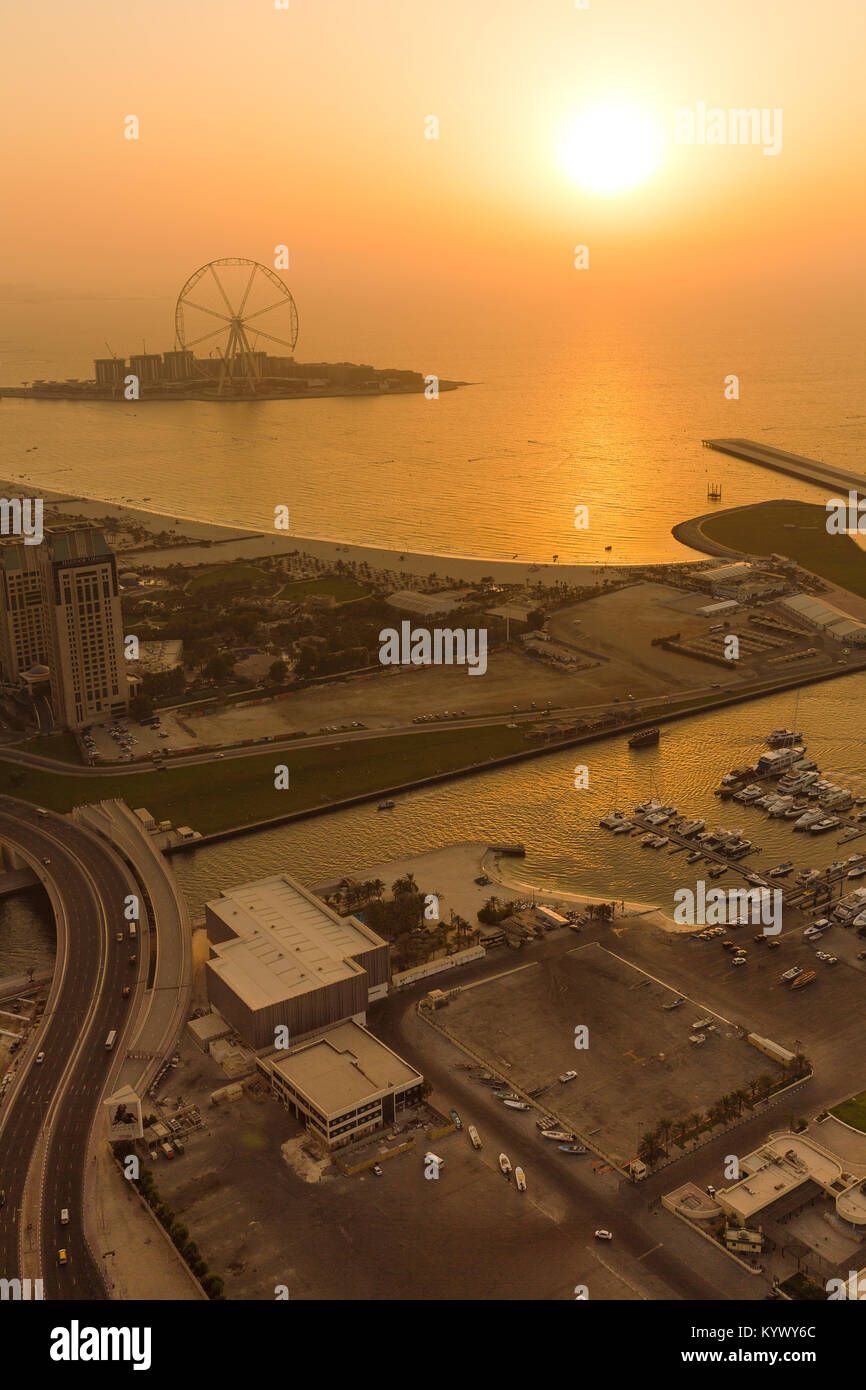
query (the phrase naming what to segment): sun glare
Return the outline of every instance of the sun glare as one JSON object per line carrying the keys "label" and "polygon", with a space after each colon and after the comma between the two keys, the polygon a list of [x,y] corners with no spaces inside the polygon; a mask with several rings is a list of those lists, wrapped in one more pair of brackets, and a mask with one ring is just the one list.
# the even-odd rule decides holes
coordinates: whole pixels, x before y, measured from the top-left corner
{"label": "sun glare", "polygon": [[561,162],[570,176],[588,191],[599,193],[618,193],[635,187],[647,179],[659,163],[659,142],[657,130],[647,115],[639,110],[618,104],[593,107],[584,112],[566,131],[561,142]]}

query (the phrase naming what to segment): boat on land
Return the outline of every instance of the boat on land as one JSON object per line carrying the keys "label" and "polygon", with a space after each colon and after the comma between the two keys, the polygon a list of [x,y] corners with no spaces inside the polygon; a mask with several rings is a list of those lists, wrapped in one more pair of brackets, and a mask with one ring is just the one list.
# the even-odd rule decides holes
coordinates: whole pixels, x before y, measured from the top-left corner
{"label": "boat on land", "polygon": [[507,1155],[503,1153],[500,1153],[499,1158],[499,1165],[502,1173],[508,1176],[512,1171],[512,1165]]}
{"label": "boat on land", "polygon": [[505,1106],[516,1110],[525,1111],[530,1108],[528,1103],[517,1100],[507,1099],[503,1102]]}
{"label": "boat on land", "polygon": [[552,1141],[571,1142],[575,1139],[571,1133],[565,1131],[554,1129],[550,1129],[541,1131],[541,1137]]}
{"label": "boat on land", "polygon": [[657,726],[634,733],[628,740],[629,747],[638,748],[653,745],[659,743],[660,730]]}
{"label": "boat on land", "polygon": [[520,1100],[520,1096],[512,1091],[498,1090],[493,1093],[496,1097],[503,1100],[510,1100],[515,1101]]}
{"label": "boat on land", "polygon": [[585,1154],[587,1151],[585,1147],[575,1142],[570,1143],[562,1143],[558,1146],[560,1151],[571,1154]]}
{"label": "boat on land", "polygon": [[518,1166],[514,1169],[517,1190],[522,1192],[526,1190],[526,1179],[522,1167]]}
{"label": "boat on land", "polygon": [[457,1130],[462,1130],[463,1126],[462,1120],[458,1112],[452,1108],[449,1113]]}

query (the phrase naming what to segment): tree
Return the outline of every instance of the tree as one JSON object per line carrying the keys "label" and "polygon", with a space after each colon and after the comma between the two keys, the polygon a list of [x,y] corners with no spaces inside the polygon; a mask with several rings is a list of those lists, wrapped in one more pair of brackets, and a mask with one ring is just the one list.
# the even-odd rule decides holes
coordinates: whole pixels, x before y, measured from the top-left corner
{"label": "tree", "polygon": [[275,685],[279,685],[284,683],[288,674],[289,668],[287,662],[281,658],[274,661],[271,665],[268,672],[268,678],[271,683]]}
{"label": "tree", "polygon": [[153,714],[154,706],[154,702],[152,696],[140,691],[131,697],[129,704],[129,713],[131,718],[138,720],[143,720],[148,718]]}

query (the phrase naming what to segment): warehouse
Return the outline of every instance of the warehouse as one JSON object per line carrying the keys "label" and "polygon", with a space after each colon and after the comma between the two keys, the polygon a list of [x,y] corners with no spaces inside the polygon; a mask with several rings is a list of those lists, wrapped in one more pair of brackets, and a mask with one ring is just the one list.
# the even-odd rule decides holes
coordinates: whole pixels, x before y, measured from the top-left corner
{"label": "warehouse", "polygon": [[309,1130],[329,1149],[341,1147],[372,1131],[395,1122],[407,1106],[420,1101],[423,1077],[369,1032],[354,1022],[347,1022],[287,1053],[277,1051],[257,1060],[257,1067],[277,1099],[296,1117],[306,1122]]}
{"label": "warehouse", "polygon": [[806,594],[798,593],[782,600],[784,605],[812,628],[822,631],[835,640],[856,645],[866,645],[866,625],[855,620],[848,614],[825,601]]}
{"label": "warehouse", "polygon": [[205,920],[211,955],[205,967],[209,1001],[249,1045],[258,1049],[274,1044],[276,1026],[285,1025],[292,1041],[350,1019],[364,1023],[369,1002],[386,996],[390,977],[388,944],[353,916],[341,917],[287,874],[230,889],[205,906]]}

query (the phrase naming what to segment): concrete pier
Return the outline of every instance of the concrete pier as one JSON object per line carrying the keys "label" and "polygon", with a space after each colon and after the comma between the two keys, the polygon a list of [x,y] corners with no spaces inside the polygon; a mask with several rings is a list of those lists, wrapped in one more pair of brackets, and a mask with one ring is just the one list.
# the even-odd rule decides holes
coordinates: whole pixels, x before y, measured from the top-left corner
{"label": "concrete pier", "polygon": [[863,476],[754,441],[733,438],[729,439],[702,439],[703,446],[788,475],[824,488],[847,494],[849,490],[855,491],[859,497],[866,497],[866,480]]}

